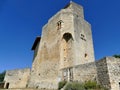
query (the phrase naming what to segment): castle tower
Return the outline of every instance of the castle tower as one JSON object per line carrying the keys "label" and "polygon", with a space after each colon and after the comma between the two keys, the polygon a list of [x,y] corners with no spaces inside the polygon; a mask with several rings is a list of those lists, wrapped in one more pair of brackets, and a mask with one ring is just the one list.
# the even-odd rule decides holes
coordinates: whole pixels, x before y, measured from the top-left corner
{"label": "castle tower", "polygon": [[[83,8],[77,4],[73,2],[71,2],[66,6],[64,8],[51,18],[49,19],[48,23],[44,26],[42,30],[42,34],[41,38],[39,37],[37,37],[32,48],[32,49],[35,52],[34,57],[32,68],[31,75],[28,85],[28,87],[37,88],[41,88],[56,89],[59,81],[62,79],[61,72],[62,69],[69,68],[79,65],[85,64],[87,63],[94,62],[94,54],[92,38],[91,28],[90,24],[86,21],[84,19]],[[68,69],[68,72],[70,72],[73,70]],[[69,80],[70,76],[68,74],[68,79],[66,80]]]}
{"label": "castle tower", "polygon": [[64,68],[71,67],[76,65],[85,64],[90,62],[94,62],[94,57],[93,42],[92,38],[91,27],[89,23],[84,19],[83,8],[77,4],[73,2],[69,3],[71,4],[68,4],[65,8],[60,11],[61,14],[60,19],[62,22],[61,27],[59,31],[60,31],[61,38],[60,47],[60,68]]}

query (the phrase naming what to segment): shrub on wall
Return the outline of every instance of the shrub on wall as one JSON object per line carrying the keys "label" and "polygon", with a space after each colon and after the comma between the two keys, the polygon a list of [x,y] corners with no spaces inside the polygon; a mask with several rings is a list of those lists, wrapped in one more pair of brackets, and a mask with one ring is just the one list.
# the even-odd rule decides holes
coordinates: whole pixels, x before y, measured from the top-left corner
{"label": "shrub on wall", "polygon": [[84,86],[85,90],[109,90],[105,88],[98,84],[96,83],[98,82],[92,81],[88,80],[90,81],[86,81],[84,84]]}
{"label": "shrub on wall", "polygon": [[68,82],[70,83],[66,83],[68,84],[66,85],[64,90],[85,90],[84,87],[85,86],[81,83],[75,82]]}
{"label": "shrub on wall", "polygon": [[99,84],[98,86],[97,83],[94,81],[86,81],[84,84],[85,89],[93,89],[100,88]]}
{"label": "shrub on wall", "polygon": [[67,82],[65,81],[61,81],[60,83],[59,81],[58,90],[59,90],[63,88]]}
{"label": "shrub on wall", "polygon": [[73,82],[69,82],[63,81],[59,83],[59,89],[58,87],[59,90],[63,88],[63,90],[109,90],[107,89],[106,89],[101,86],[96,83],[98,82],[92,81],[86,81],[85,83]]}

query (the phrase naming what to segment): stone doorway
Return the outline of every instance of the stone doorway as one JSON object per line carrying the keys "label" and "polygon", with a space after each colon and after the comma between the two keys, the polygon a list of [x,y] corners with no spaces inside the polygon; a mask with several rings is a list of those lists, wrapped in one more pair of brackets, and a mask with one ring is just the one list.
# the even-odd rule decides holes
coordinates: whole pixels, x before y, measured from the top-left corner
{"label": "stone doorway", "polygon": [[73,81],[73,68],[69,68],[69,81]]}
{"label": "stone doorway", "polygon": [[63,72],[63,80],[66,81],[73,81],[73,68],[66,68],[68,69],[64,69]]}
{"label": "stone doorway", "polygon": [[4,88],[8,89],[9,87],[9,83],[6,83],[6,87]]}

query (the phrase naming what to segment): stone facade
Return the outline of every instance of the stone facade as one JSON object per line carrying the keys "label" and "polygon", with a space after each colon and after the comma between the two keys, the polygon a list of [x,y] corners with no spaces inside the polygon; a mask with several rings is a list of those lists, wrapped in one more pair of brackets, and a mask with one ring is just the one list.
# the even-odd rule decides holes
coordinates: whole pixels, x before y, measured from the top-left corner
{"label": "stone facade", "polygon": [[[51,18],[45,26],[43,27],[42,34],[40,42],[40,44],[36,44],[36,48],[34,49],[35,53],[37,50],[37,54],[35,58],[34,59],[30,80],[28,86],[28,87],[33,88],[40,88],[57,89],[58,82],[64,77],[64,76],[61,74],[65,72],[61,70],[65,68],[75,67],[74,66],[92,62],[94,62],[94,55],[93,44],[92,39],[91,28],[90,24],[86,21],[84,19],[83,10],[82,6],[80,6],[75,3],[72,2]],[[66,77],[69,79],[69,76]],[[77,70],[77,69],[78,68],[74,69]],[[68,74],[70,74],[69,71]]]}
{"label": "stone facade", "polygon": [[5,83],[4,88],[26,88],[28,81],[30,73],[30,69],[28,68],[24,68],[26,69],[19,69],[6,71],[6,74],[4,80]]}
{"label": "stone facade", "polygon": [[32,89],[30,88],[39,89],[49,89],[54,90],[58,88],[58,83],[61,81],[65,80],[69,82],[69,81],[73,81],[84,82],[89,80],[93,81],[97,81],[97,82],[110,90],[120,90],[120,59],[118,59],[111,57],[107,57],[101,60],[95,62],[94,55],[93,41],[92,38],[91,26],[84,18],[84,14],[83,7],[73,2],[71,2],[51,18],[49,19],[47,24],[43,26],[42,32],[42,36],[41,37],[37,37],[33,45],[32,50],[34,51],[34,55],[31,72],[30,71],[29,69],[21,70],[19,70],[7,71],[4,82],[5,81],[6,82],[5,87],[7,87],[8,85],[7,83],[9,82],[9,89],[10,88],[25,88],[27,85],[27,88]]}
{"label": "stone facade", "polygon": [[109,90],[120,90],[120,59],[119,59],[112,57],[105,57],[107,58],[102,58],[104,59],[97,61],[99,62],[96,62],[97,67],[97,71],[98,79],[99,83],[105,87],[109,88]]}

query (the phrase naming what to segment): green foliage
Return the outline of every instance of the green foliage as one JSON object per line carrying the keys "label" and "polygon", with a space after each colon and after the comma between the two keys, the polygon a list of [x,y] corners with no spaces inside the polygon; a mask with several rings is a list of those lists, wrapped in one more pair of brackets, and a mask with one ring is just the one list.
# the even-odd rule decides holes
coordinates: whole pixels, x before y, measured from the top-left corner
{"label": "green foliage", "polygon": [[80,83],[76,82],[71,82],[67,83],[67,84],[65,88],[65,90],[85,90],[84,87],[84,85]]}
{"label": "green foliage", "polygon": [[99,84],[98,86],[97,83],[94,81],[87,81],[87,83],[86,81],[84,85],[85,89],[94,89],[99,88]]}
{"label": "green foliage", "polygon": [[101,86],[96,83],[98,82],[92,81],[86,81],[85,83],[73,82],[69,82],[63,81],[59,83],[59,87],[58,90],[62,89],[64,86],[64,90],[109,90],[107,89],[106,89]]}
{"label": "green foliage", "polygon": [[98,82],[92,81],[86,81],[84,84],[84,86],[85,90],[109,90],[105,88],[98,84],[96,83]]}
{"label": "green foliage", "polygon": [[120,55],[113,55],[113,57],[118,58],[120,58]]}
{"label": "green foliage", "polygon": [[6,72],[5,71],[1,73],[0,74],[0,82],[3,82],[5,75]]}
{"label": "green foliage", "polygon": [[62,81],[60,82],[59,83],[58,90],[62,89],[65,85],[67,82],[66,81]]}

